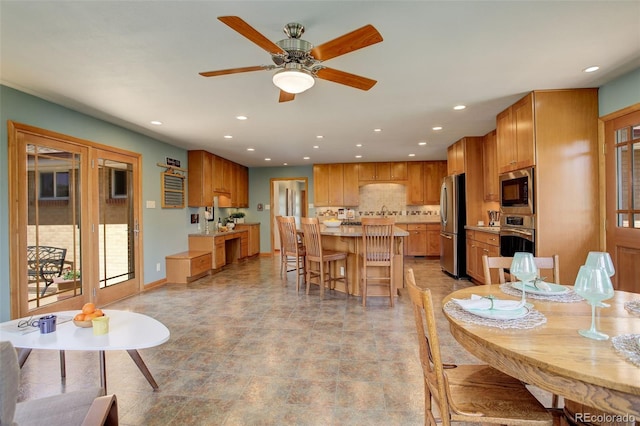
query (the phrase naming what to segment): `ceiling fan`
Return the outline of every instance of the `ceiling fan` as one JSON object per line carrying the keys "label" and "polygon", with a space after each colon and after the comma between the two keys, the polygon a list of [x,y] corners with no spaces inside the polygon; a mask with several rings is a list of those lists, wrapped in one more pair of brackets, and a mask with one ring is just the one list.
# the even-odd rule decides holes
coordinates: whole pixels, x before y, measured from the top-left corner
{"label": "ceiling fan", "polygon": [[344,35],[315,47],[307,41],[300,38],[304,32],[304,27],[298,23],[289,23],[282,29],[288,38],[273,43],[238,16],[222,16],[218,19],[269,53],[275,65],[263,65],[204,72],[198,73],[205,77],[209,77],[255,71],[280,69],[273,75],[273,82],[280,90],[279,102],[294,101],[295,95],[313,87],[316,78],[330,81],[363,90],[368,90],[375,85],[377,81],[364,77],[331,68],[325,67],[322,62],[383,41],[382,35],[371,25],[367,25]]}

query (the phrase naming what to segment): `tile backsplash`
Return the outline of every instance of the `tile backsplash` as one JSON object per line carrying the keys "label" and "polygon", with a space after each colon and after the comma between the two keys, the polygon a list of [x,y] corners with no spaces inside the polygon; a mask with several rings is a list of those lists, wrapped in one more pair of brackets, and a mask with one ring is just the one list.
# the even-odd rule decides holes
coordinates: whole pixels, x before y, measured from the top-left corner
{"label": "tile backsplash", "polygon": [[[360,205],[355,210],[356,217],[369,216],[378,216],[382,214],[383,205],[388,214],[398,216],[439,216],[440,210],[440,205],[406,206],[406,185],[387,183],[381,183],[379,184],[370,184],[361,186],[359,194]],[[326,214],[333,215],[337,211],[337,207],[318,207],[316,210],[317,215],[321,216]]]}

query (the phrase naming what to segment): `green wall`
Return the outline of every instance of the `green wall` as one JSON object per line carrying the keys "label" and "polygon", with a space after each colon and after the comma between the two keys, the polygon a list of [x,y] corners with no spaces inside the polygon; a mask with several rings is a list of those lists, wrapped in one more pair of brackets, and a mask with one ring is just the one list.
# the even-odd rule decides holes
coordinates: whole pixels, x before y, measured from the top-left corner
{"label": "green wall", "polygon": [[[187,154],[185,150],[47,101],[5,86],[0,85],[0,176],[0,322],[10,319],[8,260],[8,204],[7,119],[99,143],[143,154],[143,188],[142,192],[143,206],[147,200],[156,201],[156,206],[160,205],[160,169],[155,163],[163,162],[166,156],[178,159],[187,165]],[[198,231],[198,225],[190,224],[190,214],[199,213],[199,209],[145,209],[143,211],[144,280],[146,284],[165,278],[166,273],[164,259],[166,255],[186,250],[188,246],[187,235]],[[270,210],[257,211],[257,204],[269,205],[270,199],[270,178],[308,177],[308,200],[313,201],[313,177],[312,166],[249,168],[249,196],[250,208],[241,210],[246,213],[245,221],[261,223],[261,253],[271,252],[270,239]],[[600,115],[602,116],[640,102],[640,69],[637,69],[599,88]],[[160,271],[156,271],[157,262],[161,265]]]}

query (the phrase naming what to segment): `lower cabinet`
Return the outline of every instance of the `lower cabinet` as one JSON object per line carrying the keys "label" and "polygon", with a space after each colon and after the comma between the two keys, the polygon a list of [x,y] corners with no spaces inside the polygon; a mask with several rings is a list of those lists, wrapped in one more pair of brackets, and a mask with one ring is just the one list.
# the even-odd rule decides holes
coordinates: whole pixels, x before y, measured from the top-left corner
{"label": "lower cabinet", "polygon": [[440,256],[440,223],[416,223],[414,224],[402,224],[402,229],[406,230],[409,234],[405,239],[404,246],[404,252],[405,256]]}
{"label": "lower cabinet", "polygon": [[166,256],[166,267],[167,281],[170,283],[187,283],[210,273],[212,258],[211,252],[205,251],[189,251]]}
{"label": "lower cabinet", "polygon": [[[486,255],[490,257],[496,257],[500,256],[499,235],[492,232],[486,232],[475,230],[466,230],[466,237],[467,261],[467,274],[475,281],[481,284],[485,284],[482,256]],[[494,277],[492,274],[492,282],[498,282],[497,272]]]}
{"label": "lower cabinet", "polygon": [[227,264],[236,262],[242,257],[243,251],[242,246],[243,238],[245,247],[248,249],[248,231],[244,230],[233,230],[235,231],[211,234],[193,234],[189,235],[189,251],[208,251],[212,253],[210,265],[210,269],[217,269],[221,268]]}
{"label": "lower cabinet", "polygon": [[242,224],[236,224],[235,229],[241,231],[246,230],[248,234],[247,238],[245,243],[247,247],[242,247],[241,250],[242,254],[241,257],[244,257],[258,255],[260,252],[260,223],[244,223]]}

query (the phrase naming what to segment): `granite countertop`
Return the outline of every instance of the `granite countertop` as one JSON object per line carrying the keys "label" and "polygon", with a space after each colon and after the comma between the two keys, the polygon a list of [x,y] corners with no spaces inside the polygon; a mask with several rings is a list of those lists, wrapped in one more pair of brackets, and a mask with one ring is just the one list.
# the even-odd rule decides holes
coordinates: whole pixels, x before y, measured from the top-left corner
{"label": "granite countertop", "polygon": [[[356,225],[344,225],[337,227],[328,227],[324,225],[321,225],[321,229],[320,231],[321,235],[331,236],[348,237],[362,237],[362,226]],[[409,235],[409,233],[397,227],[394,227],[394,236],[400,237],[404,237]]]}
{"label": "granite countertop", "polygon": [[212,231],[208,233],[201,232],[199,233],[193,233],[189,234],[189,236],[202,237],[213,237],[221,235],[235,234],[245,232],[249,232],[246,230],[239,230],[233,229],[235,230],[221,231],[223,232],[216,231]]}
{"label": "granite countertop", "polygon": [[484,226],[466,225],[465,228],[466,229],[479,231],[497,234],[499,234],[500,228],[500,226]]}

